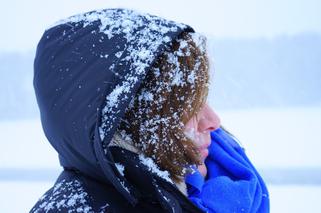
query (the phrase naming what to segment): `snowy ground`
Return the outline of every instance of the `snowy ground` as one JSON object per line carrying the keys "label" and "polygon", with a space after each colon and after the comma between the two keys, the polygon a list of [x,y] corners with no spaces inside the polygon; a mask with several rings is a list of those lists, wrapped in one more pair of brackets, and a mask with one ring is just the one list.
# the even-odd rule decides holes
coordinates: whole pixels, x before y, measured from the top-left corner
{"label": "snowy ground", "polygon": [[[257,166],[268,183],[271,199],[271,212],[321,212],[321,207],[317,201],[321,194],[321,155],[319,154],[321,146],[321,108],[291,108],[287,109],[267,109],[228,111],[218,111],[224,126],[237,136],[245,148],[253,163]],[[50,146],[42,132],[41,125],[38,120],[29,120],[25,121],[0,121],[0,133],[2,138],[0,144],[0,212],[27,212],[35,202],[52,184],[60,169],[58,165],[57,156],[55,152]],[[19,200],[19,205],[15,204]]]}

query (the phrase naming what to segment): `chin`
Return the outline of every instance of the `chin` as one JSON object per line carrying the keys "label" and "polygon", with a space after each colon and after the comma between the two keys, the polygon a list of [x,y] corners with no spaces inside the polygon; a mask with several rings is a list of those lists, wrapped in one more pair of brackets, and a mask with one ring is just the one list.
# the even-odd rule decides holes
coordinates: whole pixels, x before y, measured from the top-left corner
{"label": "chin", "polygon": [[205,165],[206,164],[201,164],[203,165],[198,166],[198,170],[201,174],[204,178],[207,174],[207,169]]}

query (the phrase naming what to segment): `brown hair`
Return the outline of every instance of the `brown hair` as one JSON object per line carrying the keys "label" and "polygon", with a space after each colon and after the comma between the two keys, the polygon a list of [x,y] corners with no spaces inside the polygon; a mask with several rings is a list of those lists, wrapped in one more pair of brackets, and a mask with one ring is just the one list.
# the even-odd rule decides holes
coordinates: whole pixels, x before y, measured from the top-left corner
{"label": "brown hair", "polygon": [[200,109],[207,97],[209,77],[208,71],[209,67],[208,60],[204,46],[205,42],[205,37],[195,37],[197,34],[189,33],[183,33],[180,38],[172,42],[172,45],[161,54],[151,68],[147,76],[126,112],[119,127],[120,130],[124,130],[132,138],[133,144],[147,156],[155,160],[160,169],[167,170],[174,181],[179,182],[186,173],[190,165],[201,164],[199,152],[194,144],[184,133],[184,126]]}

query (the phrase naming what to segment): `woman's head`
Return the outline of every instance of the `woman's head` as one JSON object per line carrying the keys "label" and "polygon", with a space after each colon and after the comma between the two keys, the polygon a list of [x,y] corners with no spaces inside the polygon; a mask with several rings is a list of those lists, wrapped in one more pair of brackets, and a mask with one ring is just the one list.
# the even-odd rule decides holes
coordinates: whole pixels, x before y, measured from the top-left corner
{"label": "woman's head", "polygon": [[183,33],[180,38],[172,42],[172,45],[163,52],[154,63],[146,78],[142,84],[138,92],[132,101],[123,118],[119,128],[129,134],[135,146],[146,155],[153,158],[161,168],[168,171],[173,179],[177,181],[186,173],[186,169],[190,165],[201,165],[202,159],[198,147],[186,133],[185,125],[199,113],[205,106],[208,91],[209,77],[209,67],[205,44],[205,38],[195,33]]}

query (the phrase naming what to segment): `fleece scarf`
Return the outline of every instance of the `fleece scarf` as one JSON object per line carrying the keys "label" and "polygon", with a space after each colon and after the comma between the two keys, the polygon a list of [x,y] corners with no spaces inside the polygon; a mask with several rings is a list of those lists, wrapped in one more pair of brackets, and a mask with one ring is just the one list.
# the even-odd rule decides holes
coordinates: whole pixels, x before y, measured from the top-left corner
{"label": "fleece scarf", "polygon": [[269,196],[267,188],[263,180],[246,155],[243,148],[239,145],[233,137],[221,128],[211,132],[211,144],[209,148],[209,154],[205,162],[207,169],[207,177],[204,179],[202,175],[195,168],[195,172],[187,176],[185,180],[187,186],[189,199],[205,212],[214,213],[229,213],[233,212],[264,213],[269,212]]}

